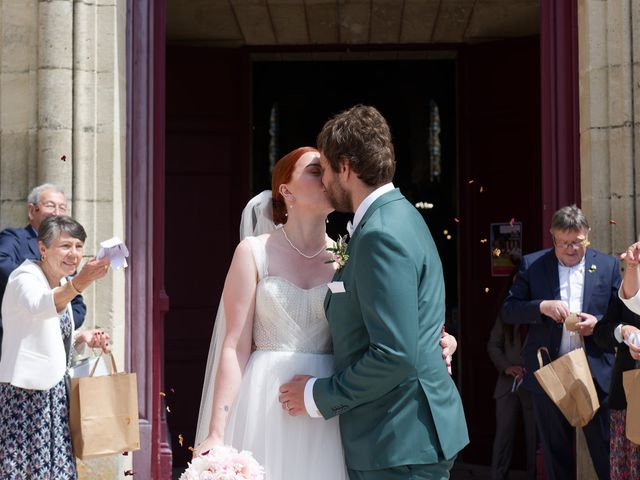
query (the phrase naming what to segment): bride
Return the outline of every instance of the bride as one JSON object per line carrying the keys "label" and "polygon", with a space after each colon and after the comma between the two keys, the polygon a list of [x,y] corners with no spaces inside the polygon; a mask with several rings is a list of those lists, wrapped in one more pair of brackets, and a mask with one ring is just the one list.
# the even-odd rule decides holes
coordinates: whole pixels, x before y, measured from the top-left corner
{"label": "bride", "polygon": [[[287,480],[304,478],[308,480],[347,479],[337,420],[325,421],[290,417],[278,403],[278,387],[300,370],[322,378],[333,373],[330,334],[323,307],[324,297],[335,270],[331,255],[326,249],[333,244],[325,233],[326,218],[332,209],[321,182],[321,170],[318,150],[302,146],[278,160],[272,174],[272,195],[261,194],[254,212],[245,210],[242,225],[257,223],[257,230],[264,230],[263,223],[284,225],[269,233],[245,238],[237,247],[225,282],[222,304],[224,321],[215,320],[218,327],[225,322],[225,332],[214,332],[219,348],[215,348],[213,373],[207,372],[196,438],[196,455],[204,453],[216,445],[229,444],[238,449],[249,450],[264,467],[267,480]],[[259,215],[273,203],[273,222],[267,222]]]}
{"label": "bride", "polygon": [[[337,417],[325,420],[289,416],[278,402],[278,388],[295,374],[301,373],[324,378],[334,372],[330,335],[323,302],[336,267],[327,249],[334,244],[326,234],[326,217],[333,210],[323,188],[319,151],[310,147],[300,147],[278,161],[272,172],[272,192],[264,192],[252,200],[243,213],[240,237],[246,237],[236,248],[226,280],[210,349],[197,429],[195,455],[203,454],[216,445],[228,444],[240,450],[249,450],[264,467],[267,480],[338,480],[347,479]],[[456,340],[448,336],[442,341],[443,355],[449,364]]]}

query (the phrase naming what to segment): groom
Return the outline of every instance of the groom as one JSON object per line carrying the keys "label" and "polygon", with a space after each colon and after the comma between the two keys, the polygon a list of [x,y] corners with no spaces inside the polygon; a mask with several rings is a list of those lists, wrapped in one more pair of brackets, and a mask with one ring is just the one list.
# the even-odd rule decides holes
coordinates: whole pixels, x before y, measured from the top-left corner
{"label": "groom", "polygon": [[318,379],[299,374],[280,388],[280,400],[291,415],[309,414],[327,419],[339,414],[343,446],[350,480],[446,479],[457,454],[469,441],[460,397],[443,361],[439,341],[445,314],[445,295],[441,263],[434,242],[422,217],[391,183],[395,170],[394,150],[388,124],[374,107],[358,105],[337,115],[326,123],[318,137],[324,186],[336,211],[355,212],[346,265],[337,272],[324,303],[332,335],[336,372],[332,377]]}

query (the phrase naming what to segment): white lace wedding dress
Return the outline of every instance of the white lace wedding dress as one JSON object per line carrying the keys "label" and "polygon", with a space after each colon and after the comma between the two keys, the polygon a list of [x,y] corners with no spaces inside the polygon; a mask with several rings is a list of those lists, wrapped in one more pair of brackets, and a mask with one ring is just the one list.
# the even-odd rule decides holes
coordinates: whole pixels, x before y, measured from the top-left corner
{"label": "white lace wedding dress", "polygon": [[249,358],[235,403],[232,407],[225,432],[225,443],[240,449],[250,450],[266,470],[266,480],[338,480],[347,479],[337,417],[327,420],[305,416],[291,417],[278,402],[279,386],[290,381],[295,374],[305,374],[320,377],[330,376],[334,369],[330,335],[323,304],[327,289],[325,284],[307,290],[298,287],[282,277],[269,276],[264,242],[254,237],[249,238],[258,270],[259,281],[256,292],[253,338],[256,349]]}

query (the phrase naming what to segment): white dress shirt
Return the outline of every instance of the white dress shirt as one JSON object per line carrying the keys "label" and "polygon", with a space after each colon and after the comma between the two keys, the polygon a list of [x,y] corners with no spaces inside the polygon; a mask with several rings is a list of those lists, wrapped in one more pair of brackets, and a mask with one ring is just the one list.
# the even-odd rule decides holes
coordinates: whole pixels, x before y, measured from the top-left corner
{"label": "white dress shirt", "polygon": [[[579,263],[571,267],[566,266],[559,262],[558,266],[559,276],[560,294],[561,300],[567,304],[571,313],[580,313],[582,309],[585,272],[585,257]],[[563,355],[577,348],[582,346],[582,340],[580,335],[576,332],[571,332],[567,330],[565,325],[563,325],[563,333],[559,351],[559,355]]]}
{"label": "white dress shirt", "polygon": [[[355,212],[353,222],[349,222],[347,225],[347,229],[350,236],[351,236],[366,213],[369,208],[378,198],[394,189],[394,184],[390,182],[379,187],[368,195],[357,208]],[[305,385],[304,396],[305,409],[310,416],[314,418],[318,418],[322,417],[313,397],[313,386],[317,378],[310,378]]]}

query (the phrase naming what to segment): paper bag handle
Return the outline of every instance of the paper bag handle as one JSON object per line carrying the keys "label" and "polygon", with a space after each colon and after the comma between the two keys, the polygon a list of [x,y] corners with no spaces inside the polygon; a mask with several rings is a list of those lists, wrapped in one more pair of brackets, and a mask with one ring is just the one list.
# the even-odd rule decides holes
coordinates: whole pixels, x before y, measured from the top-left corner
{"label": "paper bag handle", "polygon": [[544,351],[544,353],[545,351],[550,362],[551,360],[551,358],[547,347],[539,347],[537,351],[537,356],[539,364],[539,368],[542,368],[544,365],[542,358],[541,352]]}
{"label": "paper bag handle", "polygon": [[[117,373],[117,369],[115,361],[115,359],[112,352],[110,352],[106,354],[110,357],[112,370],[111,369],[110,375],[113,375]],[[101,352],[100,356],[98,356],[96,361],[93,366],[89,376],[93,377],[99,362],[100,358],[103,356],[104,352]]]}

